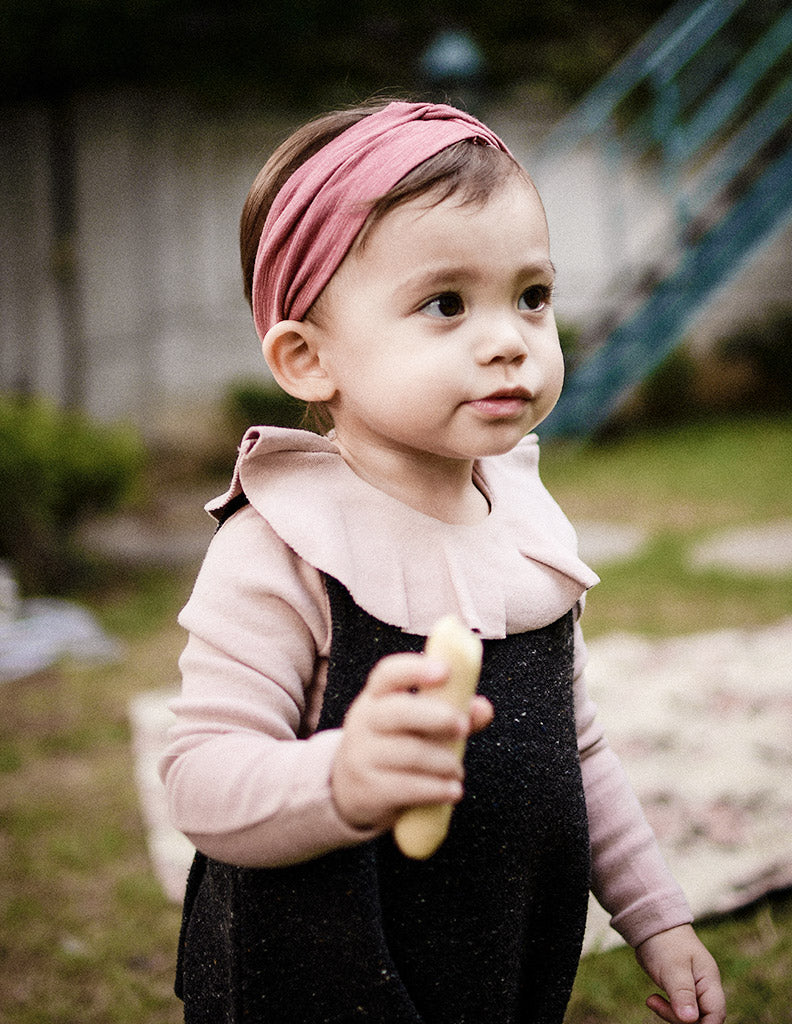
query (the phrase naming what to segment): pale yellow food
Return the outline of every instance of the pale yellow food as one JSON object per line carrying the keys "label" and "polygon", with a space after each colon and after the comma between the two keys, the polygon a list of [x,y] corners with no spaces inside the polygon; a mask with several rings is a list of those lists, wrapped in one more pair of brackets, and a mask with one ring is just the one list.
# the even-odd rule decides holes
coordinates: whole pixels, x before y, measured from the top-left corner
{"label": "pale yellow food", "polygon": [[[466,711],[479,681],[483,652],[481,640],[452,615],[439,620],[427,641],[425,653],[449,664],[451,670],[448,681],[440,691],[432,691],[460,710]],[[413,807],[401,815],[394,828],[395,839],[403,854],[415,859],[426,859],[434,853],[444,840],[449,827],[453,804]],[[461,761],[464,755],[465,742],[461,740],[453,745]]]}

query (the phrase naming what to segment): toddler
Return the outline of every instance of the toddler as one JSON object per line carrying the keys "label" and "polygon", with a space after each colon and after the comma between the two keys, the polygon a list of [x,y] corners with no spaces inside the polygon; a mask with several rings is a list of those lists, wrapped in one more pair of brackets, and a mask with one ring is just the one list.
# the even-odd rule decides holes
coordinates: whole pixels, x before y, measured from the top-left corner
{"label": "toddler", "polygon": [[[269,159],[250,191],[241,220],[241,248],[246,290],[267,362],[284,391],[308,403],[324,432],[255,427],[244,436],[230,490],[207,507],[220,523],[180,622],[189,630],[174,729],[161,768],[174,821],[198,847],[185,898],[177,982],[187,1022],[282,1024],[561,1024],[578,966],[590,887],[664,995],[652,995],[647,1003],[665,1022],[723,1024],[725,1010],[717,968],[691,928],[691,915],[598,723],[584,684],[585,650],[578,621],[585,592],[598,578],[578,559],[573,529],[540,482],[535,428],[552,409],[562,387],[563,365],[552,305],[554,275],[545,216],[536,188],[499,139],[478,120],[445,105],[391,101],[331,114],[300,129]],[[482,637],[485,652],[479,692],[461,714],[436,696],[450,669],[420,652],[436,620],[450,612]],[[409,860],[396,847],[390,830],[405,807],[456,803],[448,838],[428,861]],[[452,747],[469,736],[463,770]]]}

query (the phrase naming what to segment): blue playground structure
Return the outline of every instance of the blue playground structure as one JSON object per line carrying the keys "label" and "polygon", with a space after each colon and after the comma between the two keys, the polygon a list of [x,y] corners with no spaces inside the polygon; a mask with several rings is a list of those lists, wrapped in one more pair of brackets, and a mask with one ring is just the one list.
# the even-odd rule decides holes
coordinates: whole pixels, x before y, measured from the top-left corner
{"label": "blue playground structure", "polygon": [[560,160],[583,141],[595,142],[615,165],[622,159],[652,163],[675,206],[675,227],[648,256],[604,315],[585,329],[559,404],[541,428],[542,438],[587,436],[603,425],[642,380],[674,349],[717,291],[734,278],[756,252],[771,241],[792,219],[792,5],[778,2],[749,3],[744,0],[681,0],[554,130],[541,152],[544,161]]}

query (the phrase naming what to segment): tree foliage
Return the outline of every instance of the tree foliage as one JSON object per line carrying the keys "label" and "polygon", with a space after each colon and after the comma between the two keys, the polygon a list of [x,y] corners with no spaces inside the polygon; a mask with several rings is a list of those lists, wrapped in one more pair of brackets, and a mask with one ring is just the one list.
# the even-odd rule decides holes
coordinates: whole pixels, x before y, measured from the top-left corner
{"label": "tree foliage", "polygon": [[411,5],[393,0],[225,0],[5,0],[0,7],[0,84],[5,102],[34,97],[54,98],[81,89],[123,82],[152,83],[181,87],[216,97],[257,87],[270,98],[307,101],[341,88],[348,93],[362,95],[374,89],[420,89],[420,55],[438,31],[452,26],[469,32],[483,52],[489,85],[498,88],[526,79],[553,81],[572,96],[586,87],[636,39],[669,4],[667,0],[649,0],[631,5],[605,0],[593,7],[560,0],[527,4],[513,0],[436,0],[432,4]]}

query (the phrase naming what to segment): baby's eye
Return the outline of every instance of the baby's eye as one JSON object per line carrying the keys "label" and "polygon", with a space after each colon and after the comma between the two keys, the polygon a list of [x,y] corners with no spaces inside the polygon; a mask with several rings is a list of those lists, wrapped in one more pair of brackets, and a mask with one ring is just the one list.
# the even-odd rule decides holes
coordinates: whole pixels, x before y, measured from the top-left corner
{"label": "baby's eye", "polygon": [[551,289],[546,285],[534,285],[525,290],[520,297],[518,304],[518,309],[534,312],[539,312],[550,302],[551,296]]}
{"label": "baby's eye", "polygon": [[422,307],[422,311],[433,317],[444,318],[449,318],[457,316],[464,312],[464,304],[461,298],[457,293],[450,292],[444,293],[429,301]]}

